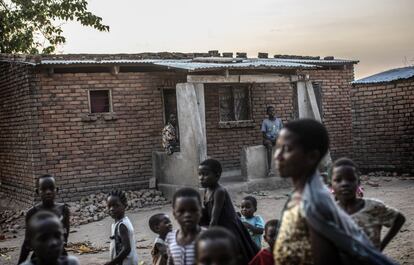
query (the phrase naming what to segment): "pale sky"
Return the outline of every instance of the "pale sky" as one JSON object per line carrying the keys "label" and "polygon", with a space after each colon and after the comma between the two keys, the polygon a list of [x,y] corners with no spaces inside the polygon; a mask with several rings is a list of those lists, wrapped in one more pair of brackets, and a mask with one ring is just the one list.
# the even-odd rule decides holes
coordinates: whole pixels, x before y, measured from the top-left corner
{"label": "pale sky", "polygon": [[392,68],[414,65],[414,0],[256,0],[211,0],[207,1],[191,0],[89,0],[89,9],[103,18],[104,23],[110,26],[110,32],[99,32],[72,22],[64,25],[64,34],[67,38],[67,43],[58,50],[64,53],[130,53],[172,51],[179,52],[206,52],[210,50],[219,50],[219,52],[247,52],[250,57],[257,57],[257,52],[268,52],[270,56],[281,54],[324,56],[332,55],[338,58],[361,60],[355,70],[356,79]]}

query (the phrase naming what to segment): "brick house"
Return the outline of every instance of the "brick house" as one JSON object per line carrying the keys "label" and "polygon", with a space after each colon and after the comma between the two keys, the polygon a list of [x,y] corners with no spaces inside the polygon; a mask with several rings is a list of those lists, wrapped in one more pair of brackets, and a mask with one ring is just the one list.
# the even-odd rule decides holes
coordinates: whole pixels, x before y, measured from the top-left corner
{"label": "brick house", "polygon": [[[328,58],[276,56],[268,59],[266,54],[259,54],[259,58],[249,59],[239,53],[236,58],[224,53],[222,57],[216,52],[207,54],[187,54],[177,53],[102,55],[65,55],[31,56],[0,55],[0,163],[1,191],[19,201],[29,204],[34,200],[36,179],[40,174],[49,173],[55,175],[64,200],[72,200],[93,192],[114,189],[132,189],[147,188],[153,175],[152,152],[161,150],[161,131],[169,113],[178,112],[180,135],[185,139],[189,127],[185,126],[186,107],[177,111],[177,99],[189,91],[194,94],[194,88],[201,88],[203,101],[196,104],[203,106],[202,124],[206,154],[222,161],[225,171],[240,168],[240,151],[243,146],[260,145],[262,140],[259,130],[267,105],[274,105],[278,116],[285,122],[301,116],[301,105],[298,101],[299,82],[303,81],[312,84],[312,90],[316,97],[321,118],[329,130],[332,144],[330,152],[333,158],[351,155],[352,147],[350,83],[354,78],[354,65],[357,61]],[[182,92],[176,91],[180,84],[190,84]]]}
{"label": "brick house", "polygon": [[376,170],[392,171],[402,173],[414,173],[414,66],[401,68],[393,69],[354,81],[351,89],[353,130],[353,151],[354,157],[363,171]]}

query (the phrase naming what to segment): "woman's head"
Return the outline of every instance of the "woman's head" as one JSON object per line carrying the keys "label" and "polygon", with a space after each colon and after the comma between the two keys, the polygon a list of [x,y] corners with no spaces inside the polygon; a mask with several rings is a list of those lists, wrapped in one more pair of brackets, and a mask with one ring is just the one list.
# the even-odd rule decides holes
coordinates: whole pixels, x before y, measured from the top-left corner
{"label": "woman's head", "polygon": [[360,183],[356,165],[351,159],[347,158],[340,158],[333,163],[330,170],[331,180],[331,185],[337,199],[341,201],[345,201],[355,199],[358,187]]}
{"label": "woman's head", "polygon": [[108,194],[107,201],[107,205],[109,213],[110,216],[115,219],[120,219],[124,217],[126,206],[127,208],[127,199],[125,193],[122,191],[112,191]]}
{"label": "woman's head", "polygon": [[182,188],[178,190],[174,193],[172,202],[173,210],[173,214],[178,223],[182,229],[191,229],[195,228],[198,224],[200,220],[201,216],[201,198],[199,193],[195,189],[185,187],[187,188]]}
{"label": "woman's head", "polygon": [[219,227],[215,227],[207,230],[201,233],[198,237],[196,241],[196,265],[237,265],[239,252],[237,248],[238,244],[234,236],[227,230],[223,228]]}
{"label": "woman's head", "polygon": [[329,146],[329,138],[327,130],[320,122],[310,119],[300,119],[287,123],[281,131],[276,144],[276,150],[275,154],[276,164],[280,174],[283,178],[290,177],[297,177],[307,175],[315,170],[322,159],[327,153]]}
{"label": "woman's head", "polygon": [[207,188],[216,185],[220,178],[222,171],[222,167],[219,161],[214,159],[207,159],[200,163],[198,170],[200,184],[202,187]]}

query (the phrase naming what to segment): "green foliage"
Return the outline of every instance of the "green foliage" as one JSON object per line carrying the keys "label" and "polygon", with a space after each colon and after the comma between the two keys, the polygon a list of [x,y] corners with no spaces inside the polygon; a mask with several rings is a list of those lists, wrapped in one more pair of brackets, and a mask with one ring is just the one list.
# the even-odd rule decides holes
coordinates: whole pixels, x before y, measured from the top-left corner
{"label": "green foliage", "polygon": [[95,15],[87,10],[87,0],[0,0],[0,53],[23,53],[36,54],[41,53],[46,54],[54,52],[57,45],[64,44],[66,40],[62,34],[61,23],[65,21],[76,21],[85,26],[89,26],[101,31],[109,31],[109,26],[102,24],[102,18]]}

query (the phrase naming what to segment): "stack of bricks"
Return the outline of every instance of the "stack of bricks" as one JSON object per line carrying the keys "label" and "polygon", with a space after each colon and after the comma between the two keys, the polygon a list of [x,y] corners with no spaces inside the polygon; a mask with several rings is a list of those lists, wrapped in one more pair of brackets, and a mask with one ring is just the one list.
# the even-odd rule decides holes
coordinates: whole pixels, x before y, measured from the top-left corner
{"label": "stack of bricks", "polygon": [[390,171],[401,173],[414,173],[414,119],[413,115],[414,111],[414,78],[410,79],[378,84],[355,84],[352,90],[353,132],[354,136],[353,147],[353,151],[354,157],[363,171],[375,171],[379,170]]}

